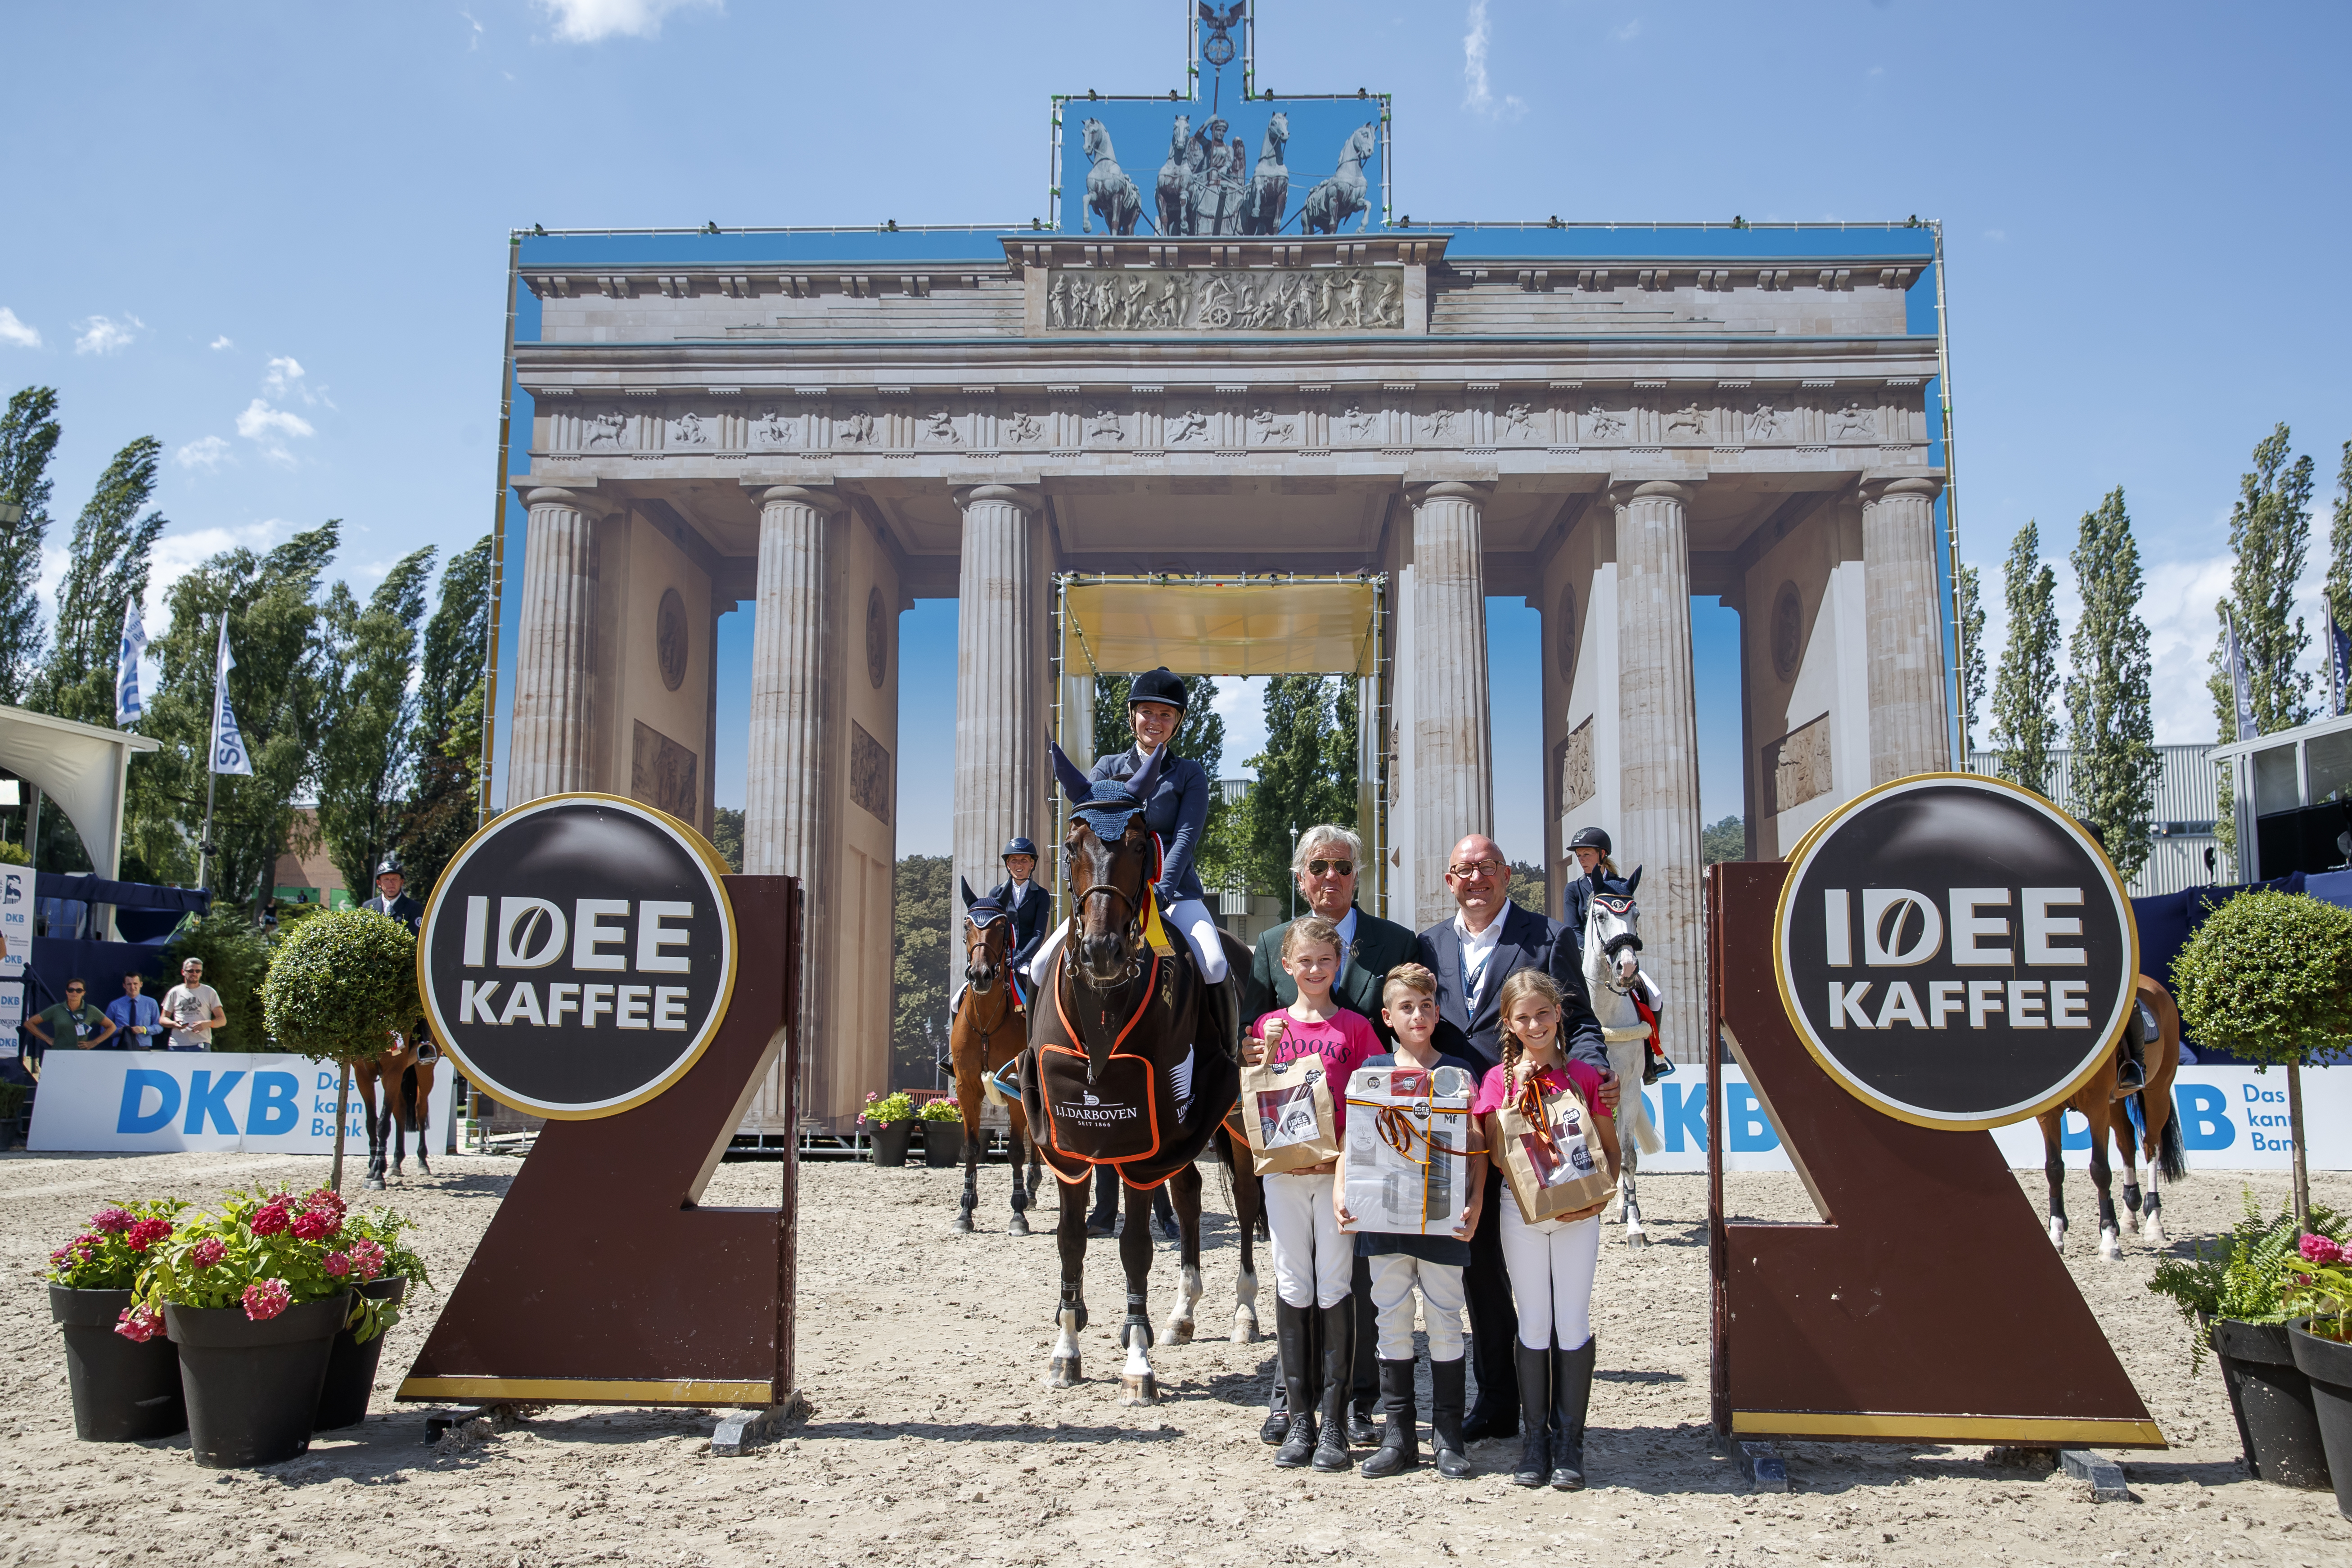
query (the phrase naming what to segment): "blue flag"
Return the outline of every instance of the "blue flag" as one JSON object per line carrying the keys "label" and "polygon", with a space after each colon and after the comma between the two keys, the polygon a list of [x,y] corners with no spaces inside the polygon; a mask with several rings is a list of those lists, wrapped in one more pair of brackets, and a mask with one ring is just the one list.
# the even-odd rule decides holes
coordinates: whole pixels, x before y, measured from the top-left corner
{"label": "blue flag", "polygon": [[2331,679],[2332,713],[2340,713],[2352,708],[2352,635],[2330,615],[2328,622],[2329,646],[2329,665]]}
{"label": "blue flag", "polygon": [[137,597],[127,599],[119,655],[116,688],[116,724],[121,729],[144,715],[139,682],[139,663],[148,644]]}
{"label": "blue flag", "polygon": [[2228,652],[2229,670],[2232,691],[2236,740],[2252,739],[2258,732],[2254,724],[2250,691],[2241,644],[2232,617],[2228,622]]}
{"label": "blue flag", "polygon": [[216,658],[215,713],[210,773],[252,776],[253,769],[231,704],[227,684],[228,671],[235,667],[223,615]]}

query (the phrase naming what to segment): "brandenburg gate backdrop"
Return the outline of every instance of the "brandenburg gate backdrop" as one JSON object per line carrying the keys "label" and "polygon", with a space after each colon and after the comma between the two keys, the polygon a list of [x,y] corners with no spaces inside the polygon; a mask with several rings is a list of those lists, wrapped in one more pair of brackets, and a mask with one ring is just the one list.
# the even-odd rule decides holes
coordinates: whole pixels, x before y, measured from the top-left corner
{"label": "brandenburg gate backdrop", "polygon": [[[1390,209],[1384,98],[1250,99],[1246,42],[1201,25],[1187,97],[1057,101],[1061,191],[1044,217],[1000,227],[516,235],[491,807],[579,788],[634,795],[710,830],[716,617],[748,609],[754,622],[744,870],[801,876],[810,899],[804,1116],[837,1131],[888,1077],[900,614],[920,596],[959,600],[953,840],[954,870],[985,887],[1008,835],[1053,835],[1043,738],[1091,692],[1060,602],[1070,577],[1169,577],[1187,588],[1298,573],[1341,594],[1336,633],[1365,686],[1365,809],[1381,873],[1370,901],[1416,927],[1452,912],[1440,872],[1451,844],[1493,820],[1489,687],[1541,704],[1547,863],[1557,898],[1566,831],[1594,820],[1643,864],[1648,953],[1669,984],[1672,1054],[1698,1060],[1702,952],[1690,596],[1715,595],[1741,616],[1738,680],[1750,858],[1778,858],[1831,806],[1879,781],[1953,764],[1937,231],[1932,226],[1409,223]],[[1543,621],[1536,668],[1488,668],[1485,599],[1523,595]],[[748,1107],[745,1131],[787,1135],[774,1084]],[[1276,217],[1258,180],[1270,154],[1288,183]]]}

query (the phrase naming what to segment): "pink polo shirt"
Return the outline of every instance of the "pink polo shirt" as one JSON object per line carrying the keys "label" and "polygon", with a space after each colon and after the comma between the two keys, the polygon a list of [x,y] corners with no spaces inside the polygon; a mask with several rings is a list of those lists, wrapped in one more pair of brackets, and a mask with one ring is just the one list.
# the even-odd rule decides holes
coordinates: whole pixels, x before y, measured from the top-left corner
{"label": "pink polo shirt", "polygon": [[1304,1022],[1282,1008],[1264,1015],[1251,1026],[1250,1034],[1263,1039],[1266,1025],[1277,1019],[1284,1021],[1284,1034],[1267,1059],[1276,1065],[1312,1054],[1322,1057],[1332,1092],[1335,1136],[1345,1136],[1346,1087],[1353,1072],[1371,1057],[1386,1051],[1369,1022],[1359,1014],[1341,1008],[1326,1021]]}

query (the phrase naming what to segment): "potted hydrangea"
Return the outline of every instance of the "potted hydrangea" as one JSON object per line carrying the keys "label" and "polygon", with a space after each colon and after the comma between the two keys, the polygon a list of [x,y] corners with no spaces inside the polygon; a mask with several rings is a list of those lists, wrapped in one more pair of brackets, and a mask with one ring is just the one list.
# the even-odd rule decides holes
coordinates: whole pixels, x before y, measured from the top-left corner
{"label": "potted hydrangea", "polygon": [[206,1468],[237,1468],[277,1463],[306,1452],[335,1336],[347,1321],[356,1321],[362,1337],[373,1337],[381,1324],[381,1305],[353,1294],[353,1274],[382,1260],[345,1232],[343,1201],[322,1188],[307,1195],[233,1192],[215,1212],[184,1218],[152,1253],[140,1279],[137,1299],[117,1332],[141,1342],[164,1331],[178,1349],[194,1458]]}
{"label": "potted hydrangea", "polygon": [[2337,1239],[2314,1234],[2302,1237],[2295,1256],[2285,1264],[2283,1290],[2286,1310],[2303,1319],[2288,1328],[2295,1363],[2309,1380],[2320,1432],[2334,1485],[2339,1514],[2352,1521],[2352,1253]]}
{"label": "potted hydrangea", "polygon": [[917,1115],[923,1125],[926,1165],[930,1168],[947,1168],[958,1164],[963,1158],[963,1131],[960,1108],[953,1099],[940,1098],[926,1102]]}
{"label": "potted hydrangea", "polygon": [[886,1096],[869,1092],[858,1119],[866,1125],[872,1135],[872,1161],[875,1165],[898,1167],[905,1165],[914,1124],[914,1107],[911,1096],[904,1090],[896,1090]]}
{"label": "potted hydrangea", "polygon": [[343,1227],[344,1252],[354,1290],[377,1307],[372,1322],[362,1313],[337,1331],[313,1423],[315,1430],[331,1430],[359,1424],[365,1418],[383,1344],[383,1332],[400,1319],[400,1305],[410,1286],[431,1286],[423,1260],[400,1238],[412,1223],[394,1211],[381,1208],[346,1214]]}
{"label": "potted hydrangea", "polygon": [[169,1342],[148,1343],[114,1332],[131,1309],[138,1275],[152,1249],[173,1234],[173,1219],[184,1205],[173,1199],[109,1205],[93,1215],[82,1231],[50,1255],[47,1275],[51,1313],[64,1338],[77,1437],[86,1441],[137,1441],[175,1435],[188,1426],[177,1359]]}

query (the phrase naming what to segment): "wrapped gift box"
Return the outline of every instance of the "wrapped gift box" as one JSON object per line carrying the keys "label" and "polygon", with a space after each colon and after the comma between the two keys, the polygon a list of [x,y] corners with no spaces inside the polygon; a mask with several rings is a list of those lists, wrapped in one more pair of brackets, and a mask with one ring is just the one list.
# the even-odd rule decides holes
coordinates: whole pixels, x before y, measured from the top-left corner
{"label": "wrapped gift box", "polygon": [[1475,1088],[1471,1076],[1458,1068],[1442,1067],[1431,1071],[1409,1067],[1361,1068],[1349,1079],[1347,1090],[1345,1205],[1354,1217],[1353,1231],[1450,1235],[1460,1222],[1467,1201],[1467,1152],[1478,1144],[1470,1111]]}

